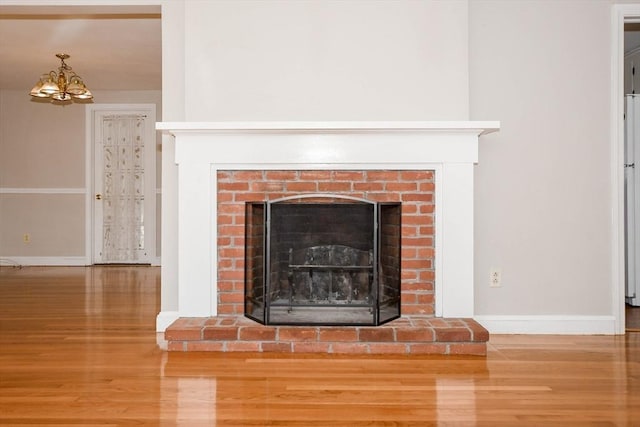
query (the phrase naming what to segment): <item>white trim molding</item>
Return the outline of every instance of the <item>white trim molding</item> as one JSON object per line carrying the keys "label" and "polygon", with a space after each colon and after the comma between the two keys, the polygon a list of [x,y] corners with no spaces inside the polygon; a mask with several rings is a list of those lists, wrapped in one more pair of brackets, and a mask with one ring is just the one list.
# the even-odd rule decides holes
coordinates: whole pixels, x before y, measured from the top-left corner
{"label": "white trim molding", "polygon": [[156,318],[156,332],[164,332],[173,322],[177,320],[180,316],[178,311],[161,311]]}
{"label": "white trim molding", "polygon": [[86,191],[85,188],[29,188],[7,187],[0,187],[0,194],[80,194],[84,195]]}
{"label": "white trim molding", "polygon": [[617,334],[616,321],[615,316],[592,316],[570,315],[490,315],[478,315],[473,318],[487,329],[492,334],[544,334],[567,335],[595,335],[599,334],[608,335],[612,335]]}
{"label": "white trim molding", "polygon": [[626,239],[624,221],[624,26],[625,22],[636,21],[640,16],[640,4],[616,4],[612,6],[611,21],[611,100],[610,111],[611,129],[610,133],[611,219],[611,293],[612,315],[615,321],[615,330],[617,334],[625,334],[625,272],[624,247]]}
{"label": "white trim molding", "polygon": [[16,256],[6,256],[2,255],[0,258],[11,261],[12,265],[23,266],[87,266],[85,256],[52,256],[40,257],[36,256],[32,257]]}
{"label": "white trim molding", "polygon": [[[436,219],[435,314],[439,317],[474,317],[473,271],[473,168],[478,159],[479,136],[499,130],[498,121],[465,121],[460,122],[222,122],[204,123],[176,122],[158,123],[156,128],[175,137],[175,159],[178,166],[178,310],[180,317],[207,317],[217,315],[217,170],[354,170],[435,170]],[[162,294],[163,305],[171,306],[174,301],[165,301],[172,296]]]}

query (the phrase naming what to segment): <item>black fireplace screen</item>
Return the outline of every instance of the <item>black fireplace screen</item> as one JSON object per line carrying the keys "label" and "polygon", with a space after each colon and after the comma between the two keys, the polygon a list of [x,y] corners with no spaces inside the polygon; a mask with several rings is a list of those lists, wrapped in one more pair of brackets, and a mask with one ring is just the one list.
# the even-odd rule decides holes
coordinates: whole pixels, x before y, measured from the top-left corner
{"label": "black fireplace screen", "polygon": [[313,195],[281,199],[269,202],[250,202],[246,204],[245,275],[245,315],[263,324],[280,325],[378,325],[400,317],[400,229],[401,203],[375,203],[350,197]]}

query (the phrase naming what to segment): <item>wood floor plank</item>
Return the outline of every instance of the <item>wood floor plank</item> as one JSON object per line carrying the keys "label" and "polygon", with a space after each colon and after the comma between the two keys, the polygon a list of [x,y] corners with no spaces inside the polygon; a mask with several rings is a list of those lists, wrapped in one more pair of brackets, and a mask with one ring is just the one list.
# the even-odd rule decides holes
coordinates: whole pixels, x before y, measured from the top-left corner
{"label": "wood floor plank", "polygon": [[159,305],[159,267],[103,267],[0,268],[0,426],[348,426],[352,427],[373,426],[634,426],[640,419],[640,333],[623,336],[491,336],[487,357],[296,355],[241,353],[168,353],[160,350],[154,327]]}

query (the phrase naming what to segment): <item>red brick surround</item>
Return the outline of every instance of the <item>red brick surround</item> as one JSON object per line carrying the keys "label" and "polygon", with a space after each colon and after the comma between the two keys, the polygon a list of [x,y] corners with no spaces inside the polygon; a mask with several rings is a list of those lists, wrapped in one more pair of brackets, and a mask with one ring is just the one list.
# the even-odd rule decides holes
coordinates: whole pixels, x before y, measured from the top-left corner
{"label": "red brick surround", "polygon": [[[485,355],[488,332],[472,319],[449,319],[435,318],[434,295],[434,209],[434,173],[430,171],[353,170],[251,171],[219,171],[217,175],[218,183],[218,256],[217,299],[218,316],[210,318],[180,318],[165,331],[169,351],[232,351],[369,354],[462,354]],[[401,318],[380,327],[319,327],[263,326],[244,317],[244,246],[245,202],[272,200],[288,196],[321,193],[345,195],[377,202],[402,202]]]}
{"label": "red brick surround", "polygon": [[218,171],[218,315],[244,315],[244,227],[245,201],[263,201],[304,194],[328,193],[356,197],[376,202],[402,202],[402,261],[401,265],[402,293],[401,307],[403,315],[434,315],[434,173],[430,171]]}

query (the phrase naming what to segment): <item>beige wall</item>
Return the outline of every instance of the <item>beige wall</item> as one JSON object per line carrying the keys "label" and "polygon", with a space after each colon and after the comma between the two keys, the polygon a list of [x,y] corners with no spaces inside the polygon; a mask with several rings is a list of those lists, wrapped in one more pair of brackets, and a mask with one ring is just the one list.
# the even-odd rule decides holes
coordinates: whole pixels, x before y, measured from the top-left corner
{"label": "beige wall", "polygon": [[[1,194],[0,199],[0,212],[2,223],[0,230],[0,243],[4,251],[0,257],[62,257],[84,256],[85,198],[83,194]],[[29,242],[24,241],[24,234],[29,234]]]}
{"label": "beige wall", "polygon": [[0,101],[1,120],[0,135],[0,183],[1,187],[84,188],[84,135],[84,106],[76,104],[58,107],[45,103],[31,102],[27,93],[16,91],[2,91]]}
{"label": "beige wall", "polygon": [[[19,259],[25,263],[74,263],[86,256],[85,235],[85,106],[80,104],[61,106],[31,101],[26,91],[0,91],[0,258]],[[157,91],[117,91],[108,92],[95,90],[95,102],[106,103],[152,103],[157,105],[157,116],[161,118],[161,93]],[[158,143],[157,160],[157,176],[161,176],[160,147]],[[24,234],[29,234],[29,242],[24,241]]]}

